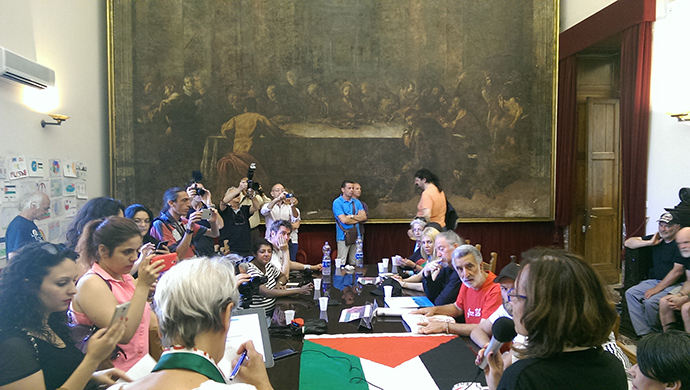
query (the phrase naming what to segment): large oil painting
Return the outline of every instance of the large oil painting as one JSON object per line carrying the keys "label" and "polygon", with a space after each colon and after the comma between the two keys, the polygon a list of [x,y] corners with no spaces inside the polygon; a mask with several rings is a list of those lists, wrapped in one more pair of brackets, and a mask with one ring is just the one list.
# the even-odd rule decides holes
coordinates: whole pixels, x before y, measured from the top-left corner
{"label": "large oil painting", "polygon": [[281,183],[297,196],[304,221],[332,221],[331,205],[344,179],[360,182],[372,221],[403,221],[415,216],[419,192],[414,185],[414,172],[424,166],[439,176],[443,189],[463,220],[547,220],[553,218],[553,184],[557,1],[451,0],[109,0],[108,7],[108,31],[112,185],[113,196],[128,203],[137,202],[159,209],[164,189],[187,184],[194,170],[200,170],[217,203],[228,187],[237,185],[253,162],[258,166],[253,178],[268,191],[274,183]]}

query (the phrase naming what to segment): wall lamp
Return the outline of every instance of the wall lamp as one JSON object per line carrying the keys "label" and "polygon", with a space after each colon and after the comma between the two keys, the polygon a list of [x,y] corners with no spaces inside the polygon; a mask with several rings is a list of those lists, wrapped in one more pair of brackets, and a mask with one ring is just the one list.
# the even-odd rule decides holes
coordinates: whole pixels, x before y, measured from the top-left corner
{"label": "wall lamp", "polygon": [[690,121],[690,112],[686,112],[684,113],[672,114],[668,114],[672,117],[676,118],[678,121],[679,122],[686,122]]}
{"label": "wall lamp", "polygon": [[41,125],[43,129],[44,128],[49,125],[55,125],[59,126],[63,122],[70,118],[67,116],[56,114],[50,114],[48,115],[56,121],[53,123],[49,123],[44,120],[41,121]]}

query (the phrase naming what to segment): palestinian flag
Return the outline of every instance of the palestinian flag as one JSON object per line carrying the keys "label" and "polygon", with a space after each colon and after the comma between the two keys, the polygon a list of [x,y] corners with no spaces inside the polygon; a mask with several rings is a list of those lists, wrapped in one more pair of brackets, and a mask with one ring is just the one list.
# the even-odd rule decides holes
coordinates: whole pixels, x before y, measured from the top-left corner
{"label": "palestinian flag", "polygon": [[445,334],[433,335],[424,335],[409,333],[380,334],[306,335],[301,355],[299,390],[348,389],[450,389],[458,382],[479,382],[486,386],[483,372],[474,364],[475,354],[460,337]]}

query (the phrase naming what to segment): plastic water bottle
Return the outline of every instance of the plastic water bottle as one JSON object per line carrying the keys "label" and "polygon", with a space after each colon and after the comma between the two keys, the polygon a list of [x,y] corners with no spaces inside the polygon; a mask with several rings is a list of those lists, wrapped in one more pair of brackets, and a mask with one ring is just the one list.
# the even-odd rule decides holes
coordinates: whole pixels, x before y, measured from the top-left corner
{"label": "plastic water bottle", "polygon": [[357,239],[356,242],[356,248],[355,257],[356,267],[362,268],[364,266],[363,259],[363,241],[360,235]]}
{"label": "plastic water bottle", "polygon": [[331,258],[330,256],[331,252],[331,248],[328,242],[325,242],[325,244],[322,248],[323,255],[322,260],[322,274],[325,275],[330,275],[331,271]]}

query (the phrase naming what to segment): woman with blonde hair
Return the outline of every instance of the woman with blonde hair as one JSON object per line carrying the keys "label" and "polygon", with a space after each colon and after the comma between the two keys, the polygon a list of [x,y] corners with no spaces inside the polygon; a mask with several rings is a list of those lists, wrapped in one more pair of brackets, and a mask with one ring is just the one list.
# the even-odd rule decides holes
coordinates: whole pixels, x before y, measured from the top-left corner
{"label": "woman with blonde hair", "polygon": [[[421,266],[420,271],[429,261],[433,261],[435,254],[434,247],[435,239],[439,232],[438,230],[432,227],[426,227],[421,235],[420,250],[422,257],[416,264]],[[403,288],[424,292],[422,281],[423,279],[421,272],[420,272],[407,278],[403,279],[402,277],[396,275],[392,276],[400,283]]]}

